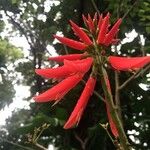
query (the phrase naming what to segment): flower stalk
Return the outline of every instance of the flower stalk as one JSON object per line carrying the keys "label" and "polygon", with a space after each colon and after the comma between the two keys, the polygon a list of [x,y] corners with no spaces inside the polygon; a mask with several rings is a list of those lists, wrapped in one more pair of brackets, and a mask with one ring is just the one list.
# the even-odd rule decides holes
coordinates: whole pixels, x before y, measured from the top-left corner
{"label": "flower stalk", "polygon": [[108,76],[106,71],[104,67],[102,65],[100,68],[101,74],[100,79],[101,77],[102,86],[104,93],[105,96],[107,100],[107,104],[110,110],[110,114],[117,128],[119,136],[120,143],[122,147],[123,150],[131,150],[131,148],[125,133],[122,125],[121,121],[117,112],[117,109],[114,104],[112,94],[110,90],[108,89],[107,84],[106,77]]}

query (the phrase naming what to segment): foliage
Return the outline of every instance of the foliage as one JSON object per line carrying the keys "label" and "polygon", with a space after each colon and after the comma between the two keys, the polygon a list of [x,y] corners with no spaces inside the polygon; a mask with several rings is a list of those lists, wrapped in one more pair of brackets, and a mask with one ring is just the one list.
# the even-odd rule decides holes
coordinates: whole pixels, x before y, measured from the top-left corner
{"label": "foliage", "polygon": [[[30,57],[28,62],[22,62],[16,67],[16,71],[21,72],[24,77],[24,82],[31,87],[31,98],[37,91],[41,92],[52,86],[53,81],[45,81],[41,78],[33,73],[35,68],[40,68],[44,66],[52,66],[56,65],[48,61],[48,65],[44,63],[44,55],[50,55],[51,51],[47,50],[47,45],[53,45],[59,54],[63,54],[65,49],[67,53],[75,53],[72,49],[64,47],[58,43],[54,44],[52,35],[59,31],[63,32],[65,36],[75,38],[72,33],[68,22],[69,18],[83,27],[83,23],[81,19],[83,12],[86,16],[89,12],[92,16],[96,11],[93,2],[94,2],[100,12],[104,14],[109,11],[112,15],[111,20],[113,22],[119,17],[125,17],[118,36],[121,39],[125,38],[125,33],[129,32],[134,28],[138,34],[143,34],[146,39],[145,45],[141,45],[139,35],[131,42],[127,43],[121,45],[121,51],[117,51],[119,55],[134,56],[139,56],[150,53],[149,24],[149,0],[143,1],[136,0],[132,1],[110,0],[112,1],[96,0],[82,1],[78,0],[74,1],[66,0],[59,0],[57,6],[51,3],[51,9],[46,11],[44,5],[47,1],[43,0],[2,0],[0,3],[0,7],[5,13],[9,22],[13,25],[13,32],[19,32],[19,34],[25,36],[30,46]],[[45,123],[49,123],[50,127],[44,131],[40,137],[38,142],[42,145],[46,147],[51,143],[61,150],[86,149],[93,150],[114,149],[114,147],[107,135],[98,123],[107,123],[105,105],[95,94],[91,99],[83,117],[78,127],[70,130],[64,130],[62,126],[69,116],[74,106],[79,95],[83,88],[83,84],[81,84],[66,96],[62,102],[52,107],[52,103],[41,104],[31,103],[30,106],[30,110],[22,110],[13,113],[13,116],[7,120],[5,130],[1,131],[1,137],[23,146],[38,149],[35,145],[24,143],[28,140],[25,135],[29,133],[34,134],[34,127],[40,127]],[[138,85],[142,83],[149,85],[150,81],[148,71],[131,81],[121,92],[120,98],[121,100],[121,107],[124,126],[129,137],[133,136],[135,140],[130,140],[137,150],[144,149],[142,150],[150,148],[150,143],[148,139],[150,139],[150,125],[149,118],[150,113],[149,109],[150,101],[149,91],[150,89],[148,85],[147,92]],[[16,50],[16,48],[9,44],[7,40],[0,40],[0,71],[3,72],[2,67],[6,67],[8,62],[12,63],[18,58],[22,57],[22,54]],[[12,87],[11,81],[7,80],[0,89],[5,89],[0,92],[0,99],[6,99],[0,103],[0,108],[4,107],[6,101],[13,96],[10,91]],[[134,73],[130,72],[119,72],[120,84],[127,80]],[[20,148],[16,145],[8,144],[6,141],[0,144],[5,147],[3,149],[19,150]],[[114,74],[111,70],[108,75],[110,75],[112,88],[115,87]],[[98,80],[96,87],[96,91],[103,97],[101,87]]]}

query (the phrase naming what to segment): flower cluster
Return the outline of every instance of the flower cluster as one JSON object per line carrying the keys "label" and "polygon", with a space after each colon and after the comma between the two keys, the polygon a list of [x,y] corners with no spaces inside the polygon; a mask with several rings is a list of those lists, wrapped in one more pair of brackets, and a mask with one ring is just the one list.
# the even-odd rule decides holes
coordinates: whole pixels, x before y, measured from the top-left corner
{"label": "flower cluster", "polygon": [[[79,37],[79,41],[55,35],[54,36],[57,40],[71,48],[84,52],[81,54],[71,54],[60,56],[55,57],[51,57],[48,59],[59,62],[63,62],[64,65],[56,68],[36,69],[35,72],[39,75],[43,76],[45,78],[53,78],[61,80],[59,83],[40,95],[34,97],[34,100],[37,102],[59,101],[73,88],[80,82],[85,74],[92,68],[91,74],[75,107],[68,120],[64,126],[65,129],[71,128],[79,122],[85,108],[94,90],[98,69],[99,65],[104,65],[105,62],[112,66],[112,68],[118,70],[127,71],[131,69],[135,69],[140,68],[150,62],[150,56],[141,57],[127,58],[123,57],[113,56],[106,57],[102,52],[105,51],[105,48],[110,45],[118,42],[118,39],[115,38],[119,30],[120,25],[122,20],[120,19],[113,25],[111,29],[110,29],[110,20],[109,22],[110,17],[109,12],[105,17],[95,14],[93,20],[89,14],[86,18],[83,14],[83,20],[87,28],[87,30],[80,27],[72,21],[70,21],[71,26],[73,31],[74,31],[75,35]],[[110,121],[110,124],[114,124],[112,120],[109,113],[109,109],[107,108],[108,117]],[[101,62],[97,62],[97,56],[101,58]],[[114,134],[117,135],[117,133]]]}

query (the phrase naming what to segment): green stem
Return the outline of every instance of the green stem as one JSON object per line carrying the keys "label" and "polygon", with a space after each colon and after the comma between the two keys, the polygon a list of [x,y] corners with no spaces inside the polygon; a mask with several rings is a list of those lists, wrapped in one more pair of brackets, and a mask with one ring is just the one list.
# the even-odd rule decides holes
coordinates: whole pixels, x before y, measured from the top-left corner
{"label": "green stem", "polygon": [[107,84],[108,86],[106,78],[108,78],[107,72],[106,71],[104,67],[103,66],[103,59],[100,53],[101,51],[98,47],[95,40],[94,39],[93,37],[93,44],[95,48],[95,53],[94,64],[97,69],[97,72],[101,73],[100,74],[99,76],[101,80],[102,86],[106,100],[107,100],[107,104],[110,110],[110,114],[112,118],[112,119],[114,122],[118,131],[119,137],[118,136],[120,143],[120,147],[121,145],[122,150],[130,150],[132,149],[129,143],[126,135],[123,128],[121,121],[117,112],[117,110],[114,104],[113,97],[111,91],[108,87]]}
{"label": "green stem", "polygon": [[106,82],[107,73],[104,67],[102,65],[100,68],[101,74],[100,79],[101,77],[102,86],[107,102],[107,103],[109,107],[111,116],[117,128],[119,136],[120,143],[122,147],[123,150],[131,150],[131,146],[130,148],[129,143],[123,128],[122,125],[121,121],[116,110],[113,100],[111,92],[107,87],[107,80]]}

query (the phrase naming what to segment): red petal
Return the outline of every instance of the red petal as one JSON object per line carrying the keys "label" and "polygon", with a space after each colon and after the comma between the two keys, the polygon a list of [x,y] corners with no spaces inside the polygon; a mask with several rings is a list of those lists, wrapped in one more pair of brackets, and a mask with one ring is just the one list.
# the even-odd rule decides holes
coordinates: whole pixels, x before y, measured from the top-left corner
{"label": "red petal", "polygon": [[[107,114],[110,126],[112,132],[115,137],[118,137],[119,136],[118,131],[114,122],[111,116],[109,107],[107,103],[107,100],[106,102],[106,106]],[[107,75],[105,78],[108,90],[112,91],[111,90],[110,83]]]}
{"label": "red petal", "polygon": [[95,88],[96,79],[95,79],[92,77],[91,76],[88,80],[82,93],[73,111],[71,114],[71,115],[68,120],[64,126],[64,129],[67,129],[72,127],[79,122],[85,108],[91,95],[93,94],[94,86]]}
{"label": "red petal", "polygon": [[99,44],[103,44],[104,42],[105,36],[108,30],[109,24],[109,19],[110,17],[109,12],[105,18],[104,17],[100,30],[99,28],[99,32],[97,42]]}
{"label": "red petal", "polygon": [[87,26],[87,20],[85,16],[83,14],[82,17],[85,25]]}
{"label": "red petal", "polygon": [[65,37],[61,37],[54,35],[54,37],[62,43],[70,47],[78,50],[82,50],[86,48],[87,46],[83,43],[70,39]]}
{"label": "red petal", "polygon": [[88,13],[88,19],[87,23],[91,32],[95,31],[94,30],[94,24],[92,19],[90,15]]}
{"label": "red petal", "polygon": [[94,14],[93,23],[96,22],[97,22],[97,12]]}
{"label": "red petal", "polygon": [[63,59],[70,60],[76,60],[84,58],[84,56],[87,56],[84,54],[67,54],[69,55],[65,55],[53,57],[49,57],[48,60],[51,60],[59,62],[63,62],[65,60]]}
{"label": "red petal", "polygon": [[92,42],[85,32],[77,25],[73,22],[71,20],[70,22],[74,31],[80,38],[84,43],[88,45],[92,45]]}
{"label": "red petal", "polygon": [[74,70],[73,69],[71,70],[67,68],[69,67],[65,66],[60,66],[62,67],[53,68],[39,69],[35,69],[35,72],[39,75],[44,77],[45,78],[56,78],[56,79],[68,77],[69,76],[73,73],[74,73]]}
{"label": "red petal", "polygon": [[70,67],[70,71],[73,70],[75,71],[73,72],[77,72],[84,73],[85,74],[90,68],[92,64],[93,60],[94,59],[90,57],[85,59],[73,61],[64,60],[64,66],[65,64],[68,68],[69,69]]}
{"label": "red petal", "polygon": [[99,15],[98,28],[100,31],[101,27],[103,20],[103,15],[101,15],[103,14]]}
{"label": "red petal", "polygon": [[150,56],[140,57],[125,58],[125,57],[110,56],[109,59],[109,61],[112,67],[117,70],[128,71],[126,70],[133,69],[142,68],[142,67],[150,62]]}
{"label": "red petal", "polygon": [[122,21],[122,19],[119,19],[114,25],[107,35],[106,36],[104,40],[104,44],[107,46],[112,43],[112,41],[115,35],[117,34],[118,30],[119,27]]}
{"label": "red petal", "polygon": [[110,111],[108,105],[106,103],[106,106],[107,114],[110,126],[111,130],[113,134],[116,138],[119,136],[118,131],[114,122],[110,114]]}
{"label": "red petal", "polygon": [[34,100],[37,102],[46,102],[55,100],[56,101],[60,100],[66,94],[79,83],[82,78],[83,75],[79,74],[78,74],[71,76],[65,79],[50,89],[43,93],[39,95],[34,97]]}

